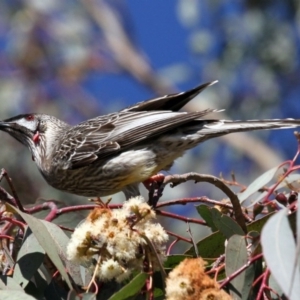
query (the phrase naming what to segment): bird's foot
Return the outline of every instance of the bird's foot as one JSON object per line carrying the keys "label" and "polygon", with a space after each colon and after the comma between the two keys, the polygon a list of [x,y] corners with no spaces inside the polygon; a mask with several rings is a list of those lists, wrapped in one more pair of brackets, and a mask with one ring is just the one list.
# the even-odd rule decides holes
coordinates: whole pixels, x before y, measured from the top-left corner
{"label": "bird's foot", "polygon": [[109,198],[104,202],[100,197],[96,197],[95,199],[92,198],[88,199],[88,201],[93,202],[93,203],[98,205],[103,208],[107,208],[108,206],[108,205],[112,199],[113,198]]}
{"label": "bird's foot", "polygon": [[157,174],[152,176],[143,182],[144,185],[149,192],[150,190],[153,185],[153,183],[155,183],[159,185],[164,182],[165,175],[161,173],[159,173]]}

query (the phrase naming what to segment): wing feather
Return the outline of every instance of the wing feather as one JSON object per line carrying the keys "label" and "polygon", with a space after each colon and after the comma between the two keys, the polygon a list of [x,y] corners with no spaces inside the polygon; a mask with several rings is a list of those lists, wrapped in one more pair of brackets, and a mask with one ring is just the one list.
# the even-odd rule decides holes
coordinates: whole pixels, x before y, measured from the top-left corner
{"label": "wing feather", "polygon": [[196,120],[214,111],[216,111],[211,109],[198,112],[183,112],[161,111],[145,111],[141,112],[123,111],[114,114],[98,117],[79,124],[66,132],[63,138],[63,142],[60,147],[56,152],[56,157],[64,156],[65,163],[64,168],[69,169],[80,168],[92,163],[97,160],[106,158],[113,156],[122,151],[160,135],[166,133]]}
{"label": "wing feather", "polygon": [[180,109],[206,88],[216,83],[217,81],[205,83],[190,90],[183,92],[171,94],[147,100],[147,101],[140,102],[126,108],[125,111],[139,111],[162,110],[168,110],[177,111]]}

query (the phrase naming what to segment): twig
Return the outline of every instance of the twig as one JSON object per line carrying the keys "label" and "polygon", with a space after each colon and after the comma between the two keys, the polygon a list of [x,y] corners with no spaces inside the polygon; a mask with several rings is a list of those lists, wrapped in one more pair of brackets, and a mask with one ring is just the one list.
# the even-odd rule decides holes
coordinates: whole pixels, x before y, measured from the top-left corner
{"label": "twig", "polygon": [[259,259],[261,259],[263,256],[263,254],[259,254],[249,260],[247,263],[233,273],[229,276],[221,283],[220,288],[221,289],[225,286],[232,280],[235,278],[245,270],[253,263]]}
{"label": "twig", "polygon": [[5,169],[3,168],[1,169],[0,178],[0,182],[4,176],[10,188],[16,204],[19,209],[23,212],[24,212],[24,209],[14,187],[11,179],[8,175]]}
{"label": "twig", "polygon": [[166,211],[156,210],[156,214],[158,215],[162,215],[163,216],[168,217],[179,220],[186,222],[194,223],[206,226],[208,226],[206,222],[202,220],[198,219],[185,217],[180,215],[167,212]]}
{"label": "twig", "polygon": [[179,240],[177,237],[169,246],[166,252],[166,255],[169,256],[171,251],[171,250]]}
{"label": "twig", "polygon": [[1,187],[0,188],[0,196],[1,200],[7,202],[13,206],[17,207],[18,206],[15,198],[10,195],[6,190]]}
{"label": "twig", "polygon": [[166,230],[166,231],[168,234],[169,235],[177,238],[175,239],[178,241],[180,241],[181,240],[188,243],[192,243],[192,241],[186,238],[175,233],[171,231]]}
{"label": "twig", "polygon": [[190,225],[191,224],[187,223],[188,227],[187,231],[189,234],[191,238],[191,239],[194,249],[196,256],[197,257],[199,257],[199,254],[197,246],[193,238],[193,236],[191,230]]}
{"label": "twig", "polygon": [[15,225],[16,225],[20,228],[21,228],[24,233],[26,224],[13,218],[7,217],[3,217],[2,216],[1,221],[7,221],[12,224]]}
{"label": "twig", "polygon": [[202,182],[207,182],[214,185],[225,193],[231,201],[235,215],[236,220],[246,234],[247,233],[247,229],[245,221],[239,200],[235,193],[217,177],[211,175],[199,174],[193,172],[181,175],[173,175],[166,176],[164,181],[164,185],[171,183],[171,187],[174,187],[179,184],[194,179],[195,183]]}
{"label": "twig", "polygon": [[185,205],[188,203],[194,203],[200,202],[198,203],[203,203],[221,206],[222,207],[230,209],[233,209],[233,206],[229,204],[224,203],[216,200],[209,199],[208,197],[204,196],[200,197],[188,198],[183,198],[174,200],[161,202],[157,204],[156,208],[160,208],[166,206],[176,205],[178,204]]}
{"label": "twig", "polygon": [[268,269],[267,268],[263,274],[262,280],[258,293],[256,297],[257,300],[262,299],[263,299],[263,297],[264,289],[266,288],[268,279],[270,275],[270,270]]}
{"label": "twig", "polygon": [[226,180],[223,176],[221,172],[220,175],[220,179],[226,184],[230,186],[236,186],[240,188],[241,188],[241,192],[245,190],[246,190],[247,186],[244,185],[236,181],[236,178],[234,173],[232,170],[231,174],[232,180]]}

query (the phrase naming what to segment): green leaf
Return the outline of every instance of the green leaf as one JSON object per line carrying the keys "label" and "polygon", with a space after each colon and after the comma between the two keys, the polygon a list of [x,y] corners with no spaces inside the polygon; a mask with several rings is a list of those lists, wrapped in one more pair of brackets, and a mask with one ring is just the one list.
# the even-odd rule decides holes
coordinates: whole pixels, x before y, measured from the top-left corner
{"label": "green leaf", "polygon": [[222,215],[217,209],[213,208],[212,210],[211,208],[212,219],[217,229],[228,239],[233,235],[235,234],[240,235],[245,235],[244,231],[242,229],[237,223],[236,221],[229,217],[225,215]]}
{"label": "green leaf", "polygon": [[[276,191],[277,191],[288,186],[288,184],[290,184],[299,183],[300,179],[300,174],[291,174],[287,176],[284,181],[283,181],[273,190]],[[251,206],[264,199],[268,193],[267,191],[260,193],[255,199],[251,199],[251,203],[247,203],[247,204],[242,201],[241,200],[240,195],[247,191],[246,190],[242,193],[238,194],[239,200],[240,198],[241,203],[244,203],[244,206]],[[252,184],[247,188],[248,189]],[[260,178],[259,176],[258,180]],[[267,184],[266,182],[265,186]],[[242,198],[244,197],[243,195]],[[246,197],[245,200],[247,199]],[[254,194],[253,192],[252,194]],[[249,196],[251,196],[250,194]]]}
{"label": "green leaf", "polygon": [[[165,299],[164,295],[165,287],[165,279],[163,279],[163,277],[160,271],[156,271],[152,276],[152,284],[154,288],[154,296],[156,300],[163,298],[161,299]],[[141,293],[139,296],[143,296]]]}
{"label": "green leaf", "polygon": [[92,293],[84,293],[79,295],[76,293],[77,292],[73,290],[68,293],[68,300],[95,300],[97,299],[97,295]]}
{"label": "green leaf", "polygon": [[154,298],[155,299],[157,300],[160,299],[160,297],[162,297],[161,299],[165,299],[165,295],[163,290],[155,287],[154,290],[154,294],[153,292]]}
{"label": "green leaf", "polygon": [[108,299],[111,300],[124,300],[134,296],[138,294],[141,290],[145,284],[146,280],[148,276],[146,273],[141,273],[136,276],[126,285],[120,290]]}
{"label": "green leaf", "polygon": [[35,298],[23,292],[14,290],[13,291],[9,290],[10,291],[6,290],[0,292],[0,300],[21,300],[19,299],[26,300],[36,300]]}
{"label": "green leaf", "polygon": [[[229,238],[227,246],[225,252],[225,266],[226,276],[229,276],[239,269],[247,263],[247,250],[246,246],[245,237],[238,235],[234,235]],[[231,295],[236,299],[241,299],[242,295],[242,291],[245,283],[245,270],[231,281],[231,285],[235,288],[232,290],[230,290]]]}
{"label": "green leaf", "polygon": [[238,197],[241,203],[241,204],[253,194],[256,192],[272,180],[274,176],[278,170],[279,167],[278,166],[269,170],[257,178],[248,186],[246,190],[242,192],[237,194]]}
{"label": "green leaf", "polygon": [[72,262],[67,259],[66,249],[69,242],[69,238],[64,231],[55,224],[51,223],[47,221],[41,220],[41,221],[45,226],[53,238],[61,260],[62,260],[69,274],[72,278],[72,279],[76,284],[80,286],[85,286],[86,282],[91,280],[92,276],[90,272],[89,272],[85,269],[85,274],[84,282],[81,274],[80,267],[79,263]]}
{"label": "green leaf", "polygon": [[[197,247],[199,255],[203,258],[216,258],[223,254],[225,250],[225,241],[226,239],[224,235],[219,231],[212,234],[197,242]],[[262,229],[264,225],[267,221],[274,213],[270,213],[262,218],[251,223],[251,224],[247,225],[248,232],[253,231],[261,232]],[[196,256],[195,255],[195,251],[193,246],[192,246],[183,254],[188,255]]]}
{"label": "green leaf", "polygon": [[24,288],[25,288],[28,283],[36,272],[42,263],[44,259],[45,255],[45,251],[40,245],[36,238],[32,233],[31,229],[27,227],[23,240],[23,242],[17,256],[17,260],[14,271],[13,276],[14,280]]}
{"label": "green leaf", "polygon": [[164,267],[167,268],[173,269],[176,266],[182,261],[187,258],[191,258],[193,256],[187,255],[168,255],[166,261],[164,263]]}
{"label": "green leaf", "polygon": [[211,208],[206,205],[198,205],[200,206],[196,206],[196,208],[199,214],[211,229],[213,232],[217,231],[217,229],[213,221],[212,217]]}
{"label": "green leaf", "polygon": [[97,295],[95,294],[89,293],[86,293],[82,294],[78,300],[95,300],[97,299]]}
{"label": "green leaf", "polygon": [[[201,240],[197,243],[197,248],[199,255],[203,258],[216,258],[220,256],[220,255],[224,253],[225,246],[224,245],[226,240],[223,234],[222,234],[218,231],[208,236]],[[185,253],[186,255],[190,255],[195,256],[195,250],[193,246],[192,245]]]}
{"label": "green leaf", "polygon": [[269,219],[262,231],[261,240],[264,256],[268,266],[272,274],[284,293],[290,300],[299,299],[300,291],[300,286],[299,261],[294,236],[289,224],[287,213],[288,213],[287,209],[282,209]]}
{"label": "green leaf", "polygon": [[277,282],[274,278],[275,277],[271,274],[269,278],[268,283],[269,287],[273,289],[275,291],[281,296],[283,296],[283,292]]}
{"label": "green leaf", "polygon": [[247,236],[247,244],[251,246],[251,248],[249,249],[252,257],[256,255],[261,253],[262,252],[261,248],[260,239],[260,233],[256,231],[248,231]]}
{"label": "green leaf", "polygon": [[[285,180],[280,183],[274,190],[275,191],[277,191],[283,188],[287,187],[288,184],[298,183],[300,179],[300,174],[291,174],[285,178]],[[268,192],[264,191],[266,192],[261,193],[255,200],[251,200],[251,205],[253,205],[262,200],[265,198]]]}
{"label": "green leaf", "polygon": [[[22,287],[12,278],[8,276],[2,275],[0,275],[0,290],[17,290],[22,291],[24,292]],[[1,291],[0,293],[1,295]]]}
{"label": "green leaf", "polygon": [[66,282],[69,288],[72,289],[72,286],[69,278],[65,270],[65,268],[58,254],[59,250],[56,245],[56,236],[49,233],[46,227],[42,221],[32,216],[20,211],[20,210],[8,204],[6,204],[23,218],[30,228],[38,241],[60,273],[62,277]]}
{"label": "green leaf", "polygon": [[241,292],[242,296],[241,300],[249,300],[249,295],[251,291],[253,282],[255,275],[255,270],[254,265],[250,265],[246,270],[244,273],[245,273],[244,282],[244,284]]}
{"label": "green leaf", "polygon": [[253,222],[248,225],[247,226],[248,232],[253,231],[261,232],[262,229],[267,222],[275,213],[276,212],[272,212],[270,213],[269,213],[263,217]]}

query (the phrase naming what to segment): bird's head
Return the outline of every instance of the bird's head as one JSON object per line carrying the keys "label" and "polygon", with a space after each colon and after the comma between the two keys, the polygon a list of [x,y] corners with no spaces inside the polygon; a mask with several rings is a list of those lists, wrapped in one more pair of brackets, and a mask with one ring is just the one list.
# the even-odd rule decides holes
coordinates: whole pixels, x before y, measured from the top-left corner
{"label": "bird's head", "polygon": [[66,129],[70,125],[68,125],[52,116],[44,114],[39,114],[34,113],[28,114],[19,115],[15,117],[0,121],[0,130],[6,132],[30,149],[33,158],[39,166],[40,160],[46,157],[51,153],[51,146],[53,147],[55,141],[60,135],[62,130]]}

